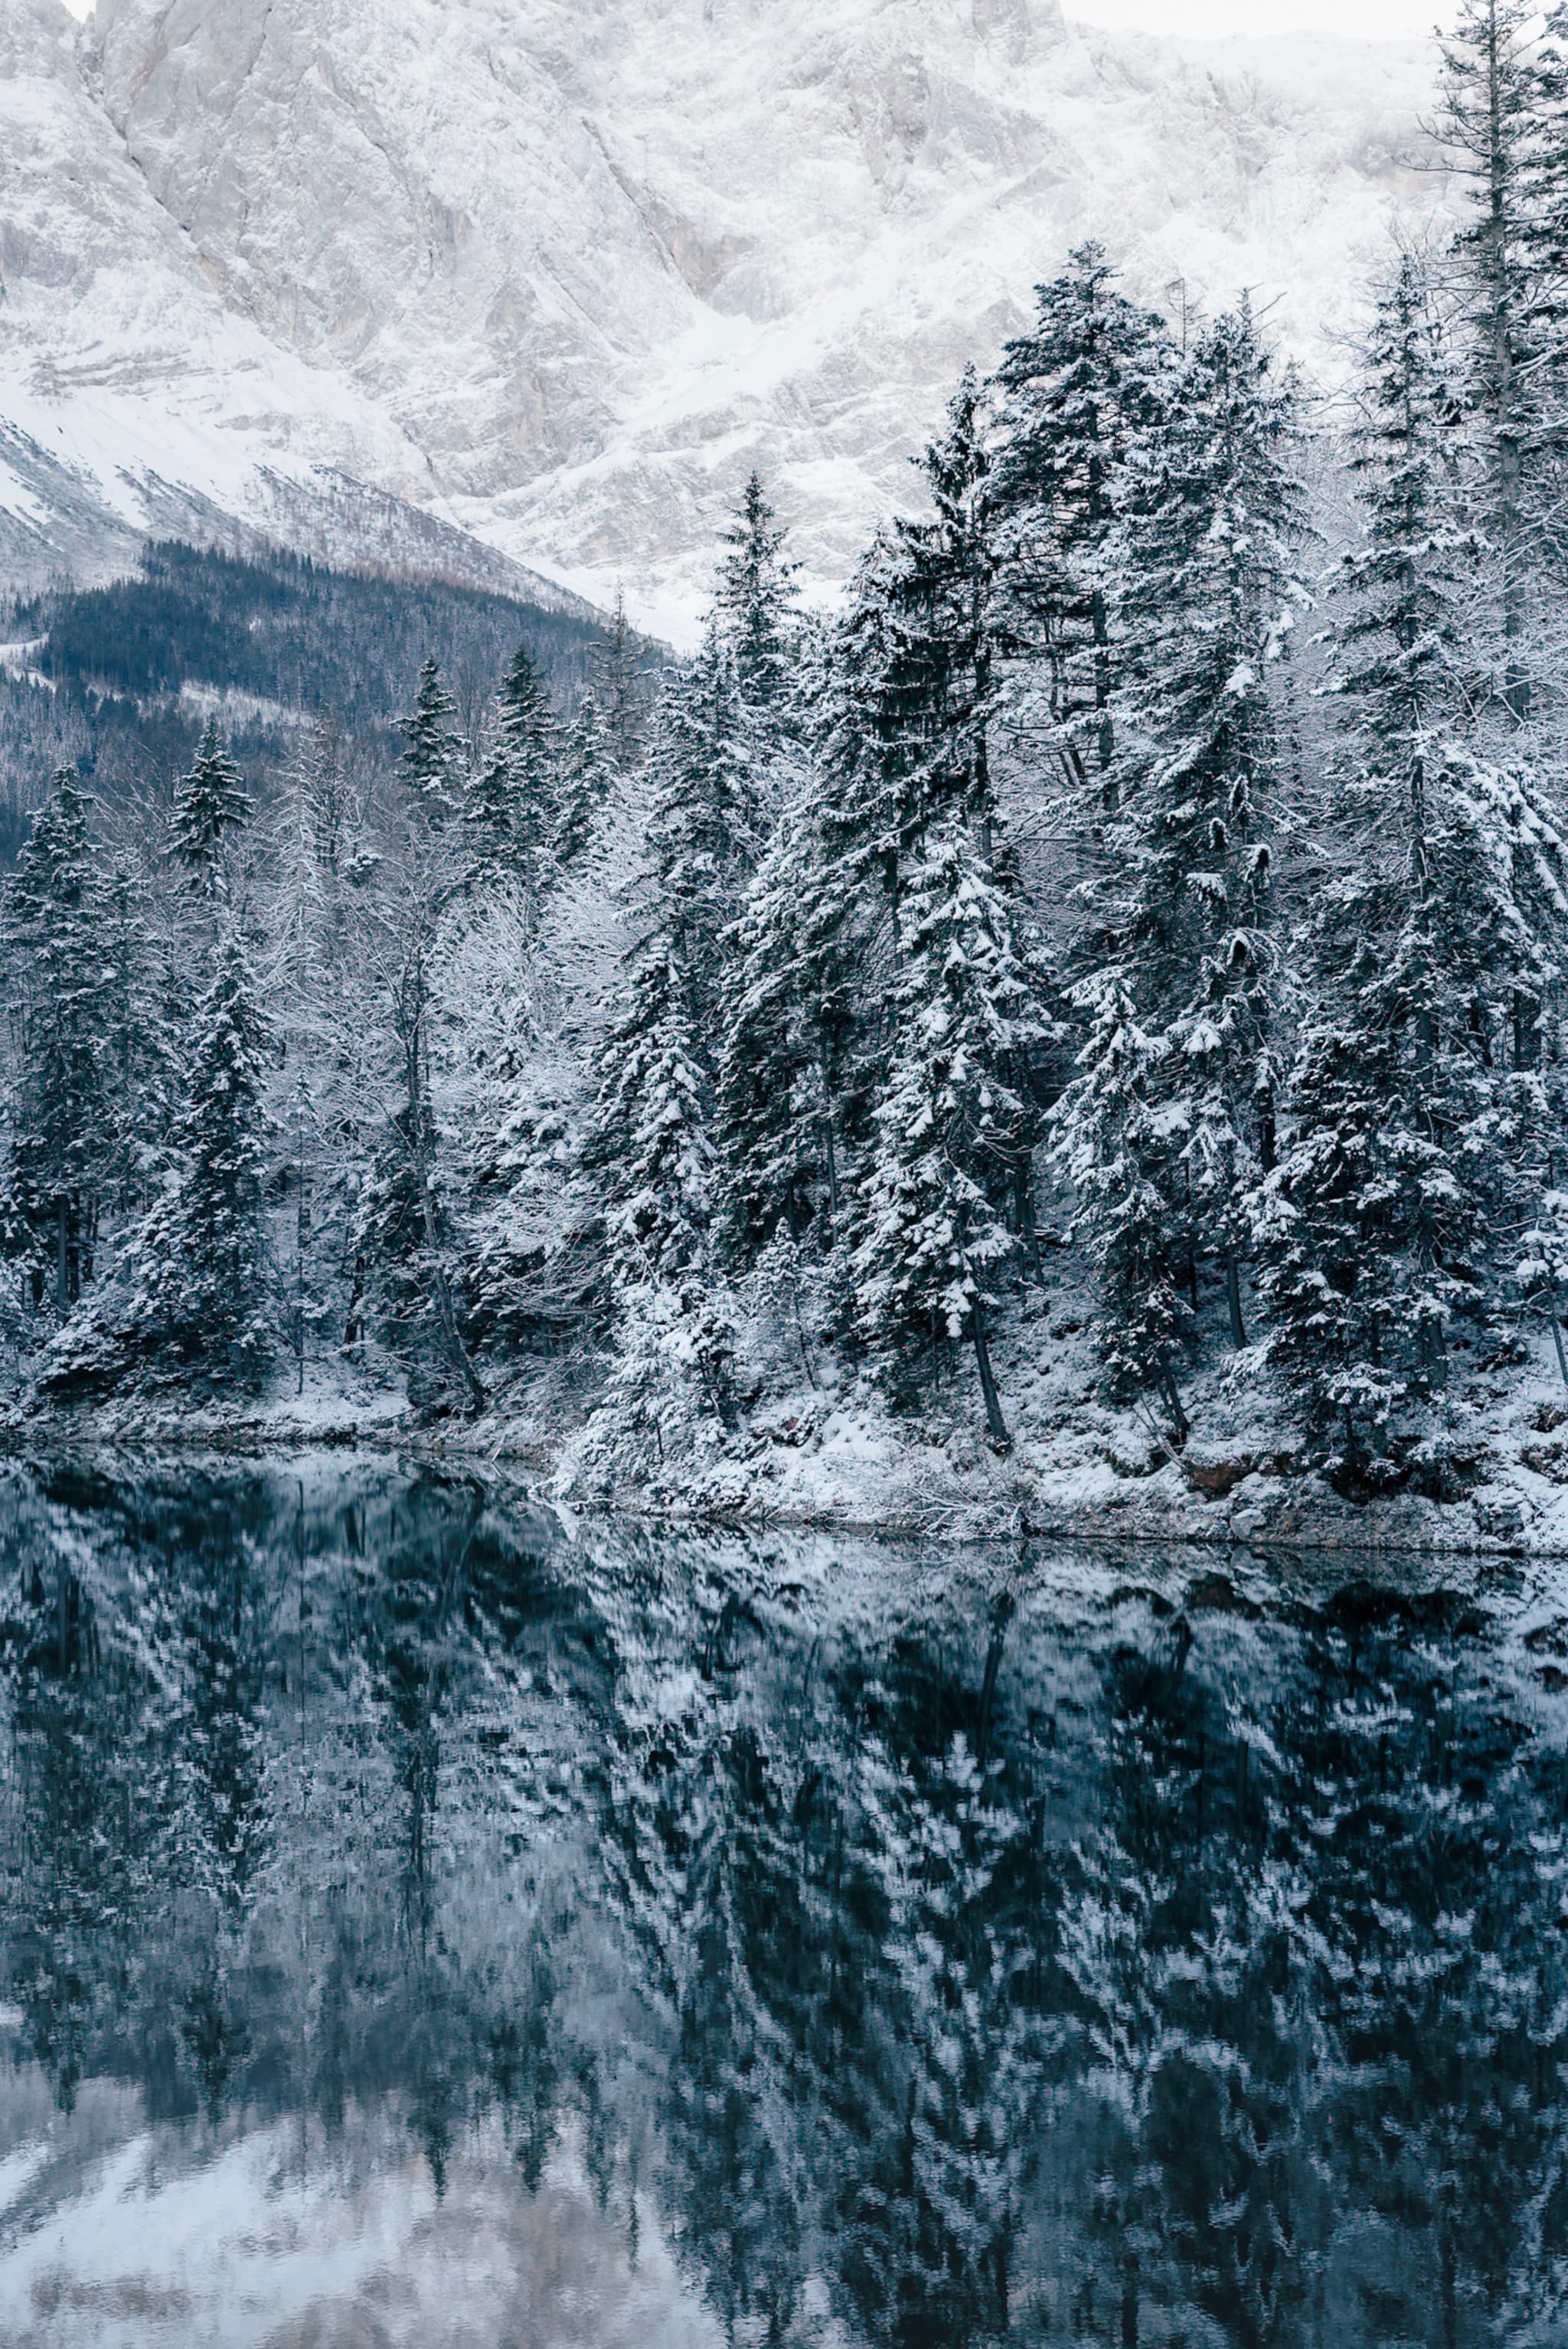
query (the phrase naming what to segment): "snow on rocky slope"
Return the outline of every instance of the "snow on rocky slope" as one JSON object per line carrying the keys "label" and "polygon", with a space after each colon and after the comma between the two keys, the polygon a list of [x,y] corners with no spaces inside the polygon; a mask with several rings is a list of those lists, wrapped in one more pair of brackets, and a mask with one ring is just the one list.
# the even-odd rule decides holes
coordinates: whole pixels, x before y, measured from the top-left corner
{"label": "snow on rocky slope", "polygon": [[[679,630],[701,592],[717,518],[753,460],[767,471],[815,581],[841,578],[876,515],[908,492],[906,469],[965,357],[986,361],[1027,314],[1031,286],[1085,233],[1106,238],[1140,294],[1171,306],[1254,289],[1286,343],[1315,364],[1330,357],[1398,208],[1418,214],[1441,201],[1440,181],[1411,171],[1431,62],[1420,45],[1282,39],[1187,45],[1072,28],[1051,0],[104,0],[78,32],[57,0],[11,0],[0,16],[0,564],[108,563],[147,522],[212,531],[226,514],[331,549],[318,490],[333,485],[338,529],[370,551],[397,500],[602,598],[619,576],[644,620]],[[351,481],[383,494],[355,508]]]}

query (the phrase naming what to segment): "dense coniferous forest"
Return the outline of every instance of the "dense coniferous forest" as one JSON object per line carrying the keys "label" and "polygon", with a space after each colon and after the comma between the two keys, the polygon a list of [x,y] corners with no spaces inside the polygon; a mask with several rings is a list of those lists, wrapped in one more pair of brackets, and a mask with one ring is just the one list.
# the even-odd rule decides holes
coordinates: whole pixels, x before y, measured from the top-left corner
{"label": "dense coniferous forest", "polygon": [[[1468,209],[1451,248],[1391,253],[1349,393],[1308,397],[1245,303],[1171,326],[1130,299],[1099,244],[1078,250],[987,374],[966,373],[923,461],[919,510],[878,533],[834,617],[802,608],[782,523],[755,476],[725,540],[698,649],[661,673],[623,625],[510,647],[481,704],[440,630],[387,632],[374,596],[280,564],[274,588],[166,549],[143,582],[51,620],[46,674],[86,679],[100,610],[146,609],[108,687],[142,693],[172,677],[167,641],[202,635],[214,682],[247,693],[287,639],[307,698],[351,643],[367,676],[298,746],[263,806],[217,719],[193,746],[170,804],[108,811],[67,768],[39,808],[9,893],[8,1306],[18,1363],[46,1396],[262,1379],[309,1360],[399,1377],[428,1410],[529,1409],[572,1423],[584,1475],[687,1489],[789,1398],[853,1391],[896,1415],[968,1413],[999,1454],[1016,1435],[1011,1390],[1050,1340],[1046,1299],[1083,1297],[1102,1394],[1141,1413],[1167,1456],[1188,1437],[1194,1380],[1233,1377],[1348,1490],[1447,1489],[1464,1445],[1460,1385],[1555,1347],[1568,1258],[1564,1108],[1563,435],[1568,416],[1568,11],[1539,39],[1515,0],[1467,0],[1445,47],[1437,115]],[[402,676],[397,761],[346,756],[344,728]]]}
{"label": "dense coniferous forest", "polygon": [[0,846],[13,855],[51,772],[68,761],[105,802],[167,790],[168,780],[189,764],[209,710],[222,708],[232,753],[267,783],[294,754],[302,719],[330,709],[370,761],[397,757],[395,726],[421,659],[432,652],[470,709],[477,709],[521,636],[562,708],[582,692],[600,630],[587,612],[548,609],[467,586],[337,571],[281,550],[240,556],[160,541],[146,547],[136,575],[93,589],[59,588],[0,610],[0,638],[11,650],[0,665]]}

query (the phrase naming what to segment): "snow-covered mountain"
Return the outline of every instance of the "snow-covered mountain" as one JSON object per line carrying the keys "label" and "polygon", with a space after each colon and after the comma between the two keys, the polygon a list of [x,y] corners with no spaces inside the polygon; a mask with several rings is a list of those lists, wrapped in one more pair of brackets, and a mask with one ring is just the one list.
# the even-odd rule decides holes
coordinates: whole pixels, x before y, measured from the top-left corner
{"label": "snow-covered mountain", "polygon": [[876,515],[908,492],[903,461],[931,429],[964,359],[988,360],[1072,242],[1100,234],[1142,295],[1171,306],[1252,288],[1291,347],[1320,363],[1355,317],[1362,279],[1387,245],[1391,212],[1440,202],[1440,181],[1409,170],[1430,72],[1421,46],[1284,39],[1186,45],[1070,27],[1054,0],[104,0],[79,30],[57,0],[11,0],[0,16],[0,561],[9,574],[110,564],[147,524],[216,536],[237,523],[319,548],[455,568],[511,557],[601,598],[619,577],[644,619],[678,630],[700,594],[719,516],[751,462],[762,465],[815,580],[841,577]]}

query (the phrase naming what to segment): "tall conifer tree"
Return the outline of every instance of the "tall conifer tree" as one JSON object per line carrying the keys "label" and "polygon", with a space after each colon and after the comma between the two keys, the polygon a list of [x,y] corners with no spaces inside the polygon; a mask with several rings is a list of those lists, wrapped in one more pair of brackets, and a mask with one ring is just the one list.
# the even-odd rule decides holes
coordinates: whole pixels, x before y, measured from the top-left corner
{"label": "tall conifer tree", "polygon": [[511,875],[537,896],[558,823],[557,730],[548,695],[525,645],[520,644],[496,697],[494,718],[487,750],[467,781],[461,808],[477,868],[482,873]]}
{"label": "tall conifer tree", "polygon": [[62,1317],[77,1296],[92,1265],[101,1194],[115,1158],[115,1089],[110,1063],[114,977],[108,964],[102,895],[95,874],[88,833],[88,803],[74,768],[62,768],[36,817],[10,885],[5,945],[19,1055],[11,1112],[10,1221],[12,1244],[29,1258],[36,1294],[50,1297]]}
{"label": "tall conifer tree", "polygon": [[210,896],[227,894],[227,847],[233,833],[249,820],[254,804],[242,785],[239,771],[226,752],[215,716],[205,726],[192,768],[177,784],[170,825],[170,852],[187,870],[195,887]]}
{"label": "tall conifer tree", "polygon": [[1294,418],[1290,392],[1277,388],[1246,311],[1220,319],[1199,340],[1159,417],[1133,441],[1116,594],[1139,650],[1120,732],[1119,804],[1097,910],[1109,949],[1076,989],[1090,1038],[1059,1112],[1062,1155],[1079,1188],[1081,1227],[1100,1271],[1100,1341],[1116,1389],[1160,1385],[1175,1398],[1176,1343],[1192,1331],[1200,1257],[1217,1255],[1224,1268],[1233,1340],[1244,1340],[1238,1264],[1251,1186],[1274,1162],[1273,945],[1268,932],[1276,747],[1267,677],[1292,588],[1289,539],[1298,504],[1286,458]]}
{"label": "tall conifer tree", "polygon": [[406,745],[399,765],[399,775],[415,801],[432,822],[441,822],[457,809],[462,798],[466,747],[455,725],[456,705],[444,682],[438,663],[430,656],[422,665],[413,710],[397,723]]}

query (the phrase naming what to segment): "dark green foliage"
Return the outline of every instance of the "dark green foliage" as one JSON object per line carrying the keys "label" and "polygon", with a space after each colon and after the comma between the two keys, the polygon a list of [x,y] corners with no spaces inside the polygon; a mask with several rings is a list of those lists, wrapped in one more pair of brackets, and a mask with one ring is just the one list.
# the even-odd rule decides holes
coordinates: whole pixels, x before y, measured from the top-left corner
{"label": "dark green foliage", "polygon": [[99,1288],[57,1340],[46,1364],[44,1384],[57,1393],[90,1392],[146,1374],[191,1380],[202,1384],[253,1384],[269,1361],[276,1342],[275,1314],[263,1208],[265,1139],[264,1091],[270,1039],[248,976],[246,947],[232,935],[220,947],[213,979],[195,1008],[181,1111],[170,1136],[170,1174],[160,1196],[128,1237],[111,1280]]}
{"label": "dark green foliage", "polygon": [[460,801],[469,748],[452,723],[457,712],[455,703],[442,678],[439,664],[428,657],[421,667],[413,709],[397,725],[405,743],[398,773],[413,802],[429,822],[438,822],[456,812]]}
{"label": "dark green foliage", "polygon": [[1147,431],[1160,412],[1172,358],[1161,321],[1122,296],[1102,245],[1090,242],[1075,251],[1063,275],[1037,289],[1037,315],[1028,333],[1007,345],[989,389],[996,416],[996,447],[990,492],[1001,607],[998,626],[1006,652],[1042,667],[1051,716],[1072,781],[1080,785],[1092,775],[1108,790],[1115,752],[1114,696],[1126,663],[1111,573],[1110,535],[1119,513],[1124,469],[1134,435]]}
{"label": "dark green foliage", "polygon": [[185,868],[192,886],[209,896],[227,894],[227,867],[230,839],[250,818],[254,803],[243,788],[238,769],[226,752],[216,718],[208,719],[191,771],[177,783],[170,821],[170,854]]}
{"label": "dark green foliage", "polygon": [[557,866],[564,872],[578,864],[589,850],[598,826],[606,812],[615,777],[608,734],[594,694],[584,693],[561,745],[557,789],[558,801],[555,830],[550,844]]}
{"label": "dark green foliage", "polygon": [[256,696],[292,709],[336,708],[352,729],[389,722],[403,704],[408,677],[428,656],[453,676],[471,667],[480,676],[498,675],[517,643],[521,622],[532,661],[558,696],[581,687],[602,631],[592,619],[521,605],[508,596],[425,579],[410,582],[327,567],[283,552],[241,559],[163,541],[147,548],[140,576],[96,590],[58,591],[16,608],[8,624],[21,638],[47,636],[33,665],[67,693],[86,688],[139,700],[175,692],[187,683]]}
{"label": "dark green foliage", "polygon": [[788,532],[776,526],[776,512],[764,495],[759,476],[752,472],[732,525],[722,535],[730,552],[720,563],[715,591],[715,614],[730,650],[741,695],[758,709],[777,706],[790,686],[791,639],[796,626],[791,582],[799,567],[783,555]]}
{"label": "dark green foliage", "polygon": [[483,874],[509,874],[535,893],[542,885],[545,864],[559,830],[556,728],[547,694],[525,645],[520,645],[497,694],[490,736],[465,783],[461,812],[477,868]]}
{"label": "dark green foliage", "polygon": [[[59,589],[9,608],[4,628],[11,640],[44,639],[29,660],[46,683],[0,671],[0,862],[8,862],[25,833],[40,776],[72,761],[105,802],[191,767],[201,729],[181,688],[245,697],[226,717],[231,750],[264,802],[296,749],[294,713],[335,709],[350,740],[396,756],[395,719],[406,710],[410,681],[428,655],[476,702],[491,689],[521,637],[556,706],[571,707],[607,636],[602,624],[480,590],[335,570],[281,552],[239,559],[169,542],[149,545],[138,577],[91,590]],[[632,675],[657,664],[660,650],[624,631]]]}
{"label": "dark green foliage", "polygon": [[99,1208],[115,1159],[115,1108],[119,1105],[110,1040],[124,1011],[109,955],[108,921],[90,851],[87,801],[73,770],[64,769],[38,815],[9,888],[5,937],[12,1016],[17,1045],[6,1195],[7,1253],[22,1259],[36,1303],[47,1295],[63,1318],[91,1276]]}

